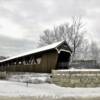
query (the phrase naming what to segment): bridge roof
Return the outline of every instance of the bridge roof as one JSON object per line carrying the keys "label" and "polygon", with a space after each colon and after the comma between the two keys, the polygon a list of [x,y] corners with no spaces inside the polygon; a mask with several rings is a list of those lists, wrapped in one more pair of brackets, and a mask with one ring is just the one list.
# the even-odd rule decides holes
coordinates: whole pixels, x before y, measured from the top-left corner
{"label": "bridge roof", "polygon": [[10,57],[6,59],[0,61],[0,63],[4,62],[15,59],[19,58],[33,54],[39,53],[45,51],[52,50],[50,49],[55,49],[59,46],[63,44],[65,41],[60,41],[46,46],[44,46],[40,48],[35,49],[28,52],[23,53],[16,56]]}

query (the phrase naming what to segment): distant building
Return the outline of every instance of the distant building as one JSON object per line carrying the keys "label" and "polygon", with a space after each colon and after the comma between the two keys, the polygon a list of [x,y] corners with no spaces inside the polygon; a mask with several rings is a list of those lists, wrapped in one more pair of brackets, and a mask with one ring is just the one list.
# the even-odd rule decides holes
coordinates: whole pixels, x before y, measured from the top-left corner
{"label": "distant building", "polygon": [[74,60],[71,64],[70,66],[73,68],[80,69],[84,69],[82,68],[87,69],[95,69],[100,68],[97,63],[96,60]]}

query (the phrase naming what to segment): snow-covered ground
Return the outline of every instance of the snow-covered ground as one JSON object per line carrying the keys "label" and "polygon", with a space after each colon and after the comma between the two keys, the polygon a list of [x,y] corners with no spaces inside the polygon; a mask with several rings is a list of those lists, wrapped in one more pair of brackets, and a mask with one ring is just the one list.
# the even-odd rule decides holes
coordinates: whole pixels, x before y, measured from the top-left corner
{"label": "snow-covered ground", "polygon": [[20,82],[26,82],[35,84],[44,83],[48,83],[49,82],[50,84],[51,79],[50,78],[50,74],[44,73],[15,73],[17,74],[13,73],[10,73],[9,76],[8,74],[6,79],[11,81]]}
{"label": "snow-covered ground", "polygon": [[40,96],[38,97],[42,96],[40,97],[45,96],[60,97],[77,96],[75,97],[80,96],[82,97],[87,96],[100,96],[100,88],[70,88],[60,87],[53,84],[43,83],[45,84],[41,83],[43,84],[29,84],[28,88],[26,84],[26,83],[15,82],[7,81],[0,81],[0,96],[7,96],[11,97],[24,96]]}

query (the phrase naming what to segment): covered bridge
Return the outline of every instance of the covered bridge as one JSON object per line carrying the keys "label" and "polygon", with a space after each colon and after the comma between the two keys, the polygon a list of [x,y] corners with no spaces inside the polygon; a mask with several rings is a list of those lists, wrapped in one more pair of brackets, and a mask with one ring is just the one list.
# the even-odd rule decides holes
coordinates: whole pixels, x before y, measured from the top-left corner
{"label": "covered bridge", "polygon": [[67,69],[69,68],[68,64],[70,59],[71,53],[72,52],[70,48],[66,42],[67,41],[62,41],[58,42],[51,44],[50,45],[39,48],[25,53],[12,57],[5,59],[0,61],[0,71],[17,72],[40,72],[47,73],[51,72],[52,69]]}

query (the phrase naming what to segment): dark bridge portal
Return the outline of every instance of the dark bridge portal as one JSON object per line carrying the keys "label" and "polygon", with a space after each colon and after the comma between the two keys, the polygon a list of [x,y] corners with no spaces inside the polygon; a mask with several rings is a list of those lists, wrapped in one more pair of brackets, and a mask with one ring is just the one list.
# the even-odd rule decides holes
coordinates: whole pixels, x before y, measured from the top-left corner
{"label": "dark bridge portal", "polygon": [[70,54],[71,53],[69,53],[65,51],[61,51],[58,56],[57,67],[57,69],[68,69],[69,67]]}

